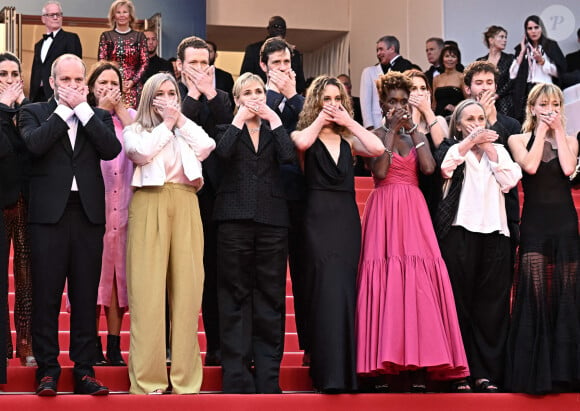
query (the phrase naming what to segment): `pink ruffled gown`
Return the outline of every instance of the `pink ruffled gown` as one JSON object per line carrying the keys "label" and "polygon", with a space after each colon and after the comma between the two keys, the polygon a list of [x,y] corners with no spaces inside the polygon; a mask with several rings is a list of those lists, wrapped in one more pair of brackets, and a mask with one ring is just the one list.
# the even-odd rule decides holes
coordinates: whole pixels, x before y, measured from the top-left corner
{"label": "pink ruffled gown", "polygon": [[458,321],[452,289],[445,264],[441,255],[425,200],[418,186],[418,165],[416,148],[405,157],[394,154],[387,176],[384,180],[375,179],[375,188],[368,199],[362,225],[362,244],[357,283],[358,293],[356,319],[357,353],[357,373],[364,375],[397,374],[403,371],[425,368],[431,380],[447,380],[463,378],[470,375]]}

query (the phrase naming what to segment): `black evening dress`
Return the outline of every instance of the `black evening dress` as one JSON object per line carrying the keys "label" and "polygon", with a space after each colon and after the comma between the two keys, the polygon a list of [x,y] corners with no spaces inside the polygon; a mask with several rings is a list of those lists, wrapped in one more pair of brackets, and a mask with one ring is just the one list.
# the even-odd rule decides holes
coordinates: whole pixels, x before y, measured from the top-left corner
{"label": "black evening dress", "polygon": [[306,245],[309,255],[307,276],[310,282],[310,351],[311,357],[310,372],[314,387],[321,392],[349,392],[357,389],[354,327],[356,303],[356,279],[360,250],[361,228],[359,214],[355,199],[353,164],[350,145],[342,139],[337,165],[324,144],[318,138],[305,153],[304,170],[307,187],[307,200],[305,218],[305,233]]}
{"label": "black evening dress", "polygon": [[444,108],[449,104],[456,106],[460,102],[464,100],[465,98],[461,89],[457,87],[451,86],[442,86],[444,87],[439,87],[434,91],[436,102],[435,114],[440,115],[444,117],[451,115],[453,112]]}
{"label": "black evening dress", "polygon": [[[546,141],[542,160],[535,175],[524,174],[522,180],[524,195],[518,276],[515,285],[512,320],[508,341],[506,387],[512,391],[533,394],[542,394],[556,391],[573,389],[580,379],[580,325],[579,248],[578,217],[571,194],[569,178],[564,175],[560,166],[556,150]],[[528,151],[534,140],[533,133],[528,145]]]}

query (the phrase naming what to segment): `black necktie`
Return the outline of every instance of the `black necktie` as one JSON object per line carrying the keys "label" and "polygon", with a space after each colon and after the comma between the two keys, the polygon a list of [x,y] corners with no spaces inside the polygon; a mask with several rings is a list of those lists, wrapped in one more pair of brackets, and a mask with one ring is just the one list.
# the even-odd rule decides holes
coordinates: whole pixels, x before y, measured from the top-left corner
{"label": "black necktie", "polygon": [[49,38],[54,38],[52,31],[51,33],[45,34],[43,34],[43,40],[47,40]]}

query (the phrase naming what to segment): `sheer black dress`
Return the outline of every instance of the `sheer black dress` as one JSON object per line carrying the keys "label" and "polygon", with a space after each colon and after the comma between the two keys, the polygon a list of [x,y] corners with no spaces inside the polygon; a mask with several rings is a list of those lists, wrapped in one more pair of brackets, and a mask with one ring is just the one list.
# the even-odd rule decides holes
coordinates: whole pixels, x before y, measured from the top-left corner
{"label": "sheer black dress", "polygon": [[[521,224],[521,235],[518,276],[515,285],[512,320],[508,341],[508,355],[506,371],[506,387],[512,391],[539,394],[572,389],[580,379],[580,328],[579,247],[578,219],[570,189],[570,182],[561,169],[556,150],[546,141],[542,160],[535,175],[524,174],[522,181],[525,196]],[[527,149],[532,146],[535,137],[532,133]]]}
{"label": "sheer black dress", "polygon": [[324,392],[349,392],[357,389],[354,327],[356,304],[356,278],[360,251],[361,233],[360,217],[355,199],[353,163],[350,145],[345,140],[341,140],[340,153],[337,165],[322,141],[317,139],[305,153],[304,170],[307,187],[307,199],[305,219],[306,248],[309,252],[307,277],[310,283],[310,349],[311,359],[310,372],[315,389]]}

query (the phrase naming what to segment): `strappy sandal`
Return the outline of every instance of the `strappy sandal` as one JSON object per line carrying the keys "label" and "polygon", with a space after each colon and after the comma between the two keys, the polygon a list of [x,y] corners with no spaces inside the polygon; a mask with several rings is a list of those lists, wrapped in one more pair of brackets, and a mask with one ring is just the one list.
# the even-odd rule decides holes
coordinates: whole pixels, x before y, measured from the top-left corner
{"label": "strappy sandal", "polygon": [[489,380],[487,379],[480,379],[476,381],[475,386],[476,391],[480,393],[495,393],[499,392],[499,388]]}
{"label": "strappy sandal", "polygon": [[154,390],[148,393],[148,395],[161,395],[165,394],[165,390],[161,389],[158,389]]}
{"label": "strappy sandal", "polygon": [[412,384],[410,387],[410,393],[425,393],[427,392],[427,388],[425,384]]}
{"label": "strappy sandal", "polygon": [[387,383],[383,383],[385,384],[375,384],[374,387],[374,392],[379,393],[389,393],[390,391],[390,385]]}
{"label": "strappy sandal", "polygon": [[466,379],[463,379],[452,382],[451,387],[451,392],[456,393],[471,393],[473,392],[472,388]]}

